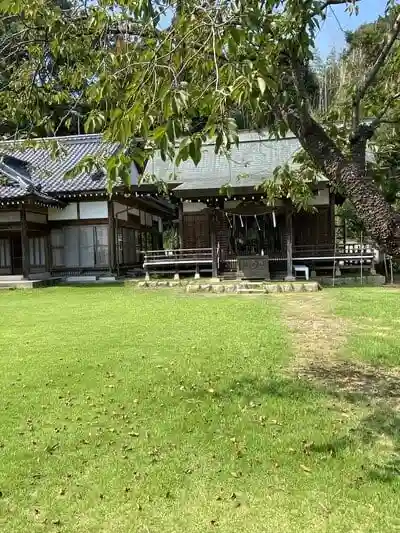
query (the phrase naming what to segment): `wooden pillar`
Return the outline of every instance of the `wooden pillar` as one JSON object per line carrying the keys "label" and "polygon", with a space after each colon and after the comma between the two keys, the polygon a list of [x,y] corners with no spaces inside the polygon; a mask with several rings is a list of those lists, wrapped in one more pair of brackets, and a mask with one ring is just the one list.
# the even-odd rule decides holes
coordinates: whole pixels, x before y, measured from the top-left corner
{"label": "wooden pillar", "polygon": [[329,230],[330,230],[331,244],[334,248],[335,245],[336,235],[336,219],[335,212],[336,214],[335,203],[335,195],[333,191],[329,190],[329,219],[328,217],[330,227]]}
{"label": "wooden pillar", "polygon": [[29,245],[27,222],[26,217],[26,212],[24,207],[22,207],[21,212],[21,236],[22,258],[22,273],[24,278],[29,278],[30,268]]}
{"label": "wooden pillar", "polygon": [[217,246],[216,223],[216,214],[214,209],[212,209],[210,219],[210,237],[212,253],[212,278],[218,278],[217,250]]}
{"label": "wooden pillar", "polygon": [[178,228],[179,244],[179,248],[182,249],[184,248],[184,217],[183,206],[183,202],[178,203]]}
{"label": "wooden pillar", "polygon": [[114,271],[116,264],[115,258],[116,256],[116,252],[115,248],[116,244],[115,226],[114,213],[114,205],[112,201],[108,200],[108,256],[109,268],[111,272]]}
{"label": "wooden pillar", "polygon": [[286,207],[285,215],[286,219],[286,246],[287,268],[287,273],[285,279],[287,281],[293,281],[296,279],[293,275],[293,209],[292,202],[288,200]]}
{"label": "wooden pillar", "polygon": [[51,239],[51,231],[49,234],[45,236],[46,248],[46,268],[50,273],[52,272],[53,264],[52,252]]}

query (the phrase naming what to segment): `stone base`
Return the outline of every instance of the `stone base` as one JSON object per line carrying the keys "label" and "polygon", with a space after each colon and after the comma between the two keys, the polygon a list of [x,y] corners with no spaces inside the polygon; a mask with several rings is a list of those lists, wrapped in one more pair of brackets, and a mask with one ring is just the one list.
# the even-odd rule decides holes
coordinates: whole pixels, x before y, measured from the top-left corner
{"label": "stone base", "polygon": [[46,287],[55,285],[59,284],[62,280],[62,278],[56,277],[44,279],[14,279],[6,280],[4,279],[0,280],[0,289],[33,289]]}
{"label": "stone base", "polygon": [[317,282],[297,282],[293,283],[285,282],[280,283],[246,282],[240,283],[226,283],[214,284],[210,283],[206,284],[188,284],[185,291],[190,293],[197,292],[229,293],[238,294],[262,294],[300,292],[316,292],[321,289]]}
{"label": "stone base", "polygon": [[384,276],[380,275],[373,276],[371,275],[367,275],[362,277],[362,280],[360,276],[343,276],[334,278],[327,276],[317,277],[318,281],[322,286],[327,287],[335,287],[350,286],[354,287],[363,286],[380,286],[385,285],[386,281]]}
{"label": "stone base", "polygon": [[97,280],[97,277],[95,276],[69,276],[64,280],[68,283],[81,283],[92,282]]}
{"label": "stone base", "polygon": [[294,282],[257,282],[221,281],[218,279],[205,279],[200,282],[192,280],[171,281],[167,280],[137,281],[127,280],[124,284],[142,289],[182,288],[189,293],[212,293],[219,294],[223,293],[230,294],[265,294],[282,292],[286,293],[295,292],[315,292],[320,290],[320,285],[316,281]]}

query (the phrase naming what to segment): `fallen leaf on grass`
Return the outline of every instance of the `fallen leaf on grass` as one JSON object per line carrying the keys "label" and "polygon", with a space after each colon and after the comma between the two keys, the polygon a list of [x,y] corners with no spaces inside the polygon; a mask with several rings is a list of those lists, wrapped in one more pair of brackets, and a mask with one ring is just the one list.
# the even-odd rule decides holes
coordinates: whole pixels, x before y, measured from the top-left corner
{"label": "fallen leaf on grass", "polygon": [[45,448],[45,452],[52,454],[59,446],[59,444],[57,443],[52,445],[47,445]]}
{"label": "fallen leaf on grass", "polygon": [[271,424],[281,426],[282,424],[278,421],[274,419],[270,420],[270,422]]}
{"label": "fallen leaf on grass", "polygon": [[311,473],[312,472],[311,469],[306,466],[302,464],[300,464],[300,468],[307,473]]}
{"label": "fallen leaf on grass", "polygon": [[314,445],[314,442],[312,441],[305,441],[303,444],[303,450],[308,456]]}

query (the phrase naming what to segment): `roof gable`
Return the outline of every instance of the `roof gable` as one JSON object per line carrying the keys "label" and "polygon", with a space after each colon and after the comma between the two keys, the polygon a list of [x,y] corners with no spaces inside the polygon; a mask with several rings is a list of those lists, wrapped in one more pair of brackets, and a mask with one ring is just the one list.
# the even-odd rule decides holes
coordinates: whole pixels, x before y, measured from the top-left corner
{"label": "roof gable", "polygon": [[176,190],[218,189],[225,185],[233,187],[255,186],[272,177],[275,168],[291,161],[294,155],[301,147],[297,137],[288,137],[278,140],[269,138],[265,133],[251,132],[241,132],[239,139],[239,146],[233,146],[228,156],[221,154],[215,154],[215,141],[210,141],[202,146],[202,157],[197,167],[190,158],[177,166],[171,160],[162,161],[160,154],[156,153],[146,166],[145,172],[155,175],[158,180],[177,183]]}
{"label": "roof gable", "polygon": [[[27,146],[25,141],[6,141],[0,142],[0,154],[21,163],[18,169],[21,178],[25,177],[31,181],[35,189],[40,189],[43,193],[52,194],[64,192],[75,192],[89,190],[102,190],[106,188],[106,176],[97,174],[93,180],[93,175],[83,172],[71,179],[66,180],[64,176],[68,171],[72,169],[86,156],[109,157],[116,153],[119,148],[118,144],[103,141],[100,135],[78,135],[67,137],[61,137],[53,139],[48,138],[35,140],[35,146]],[[0,197],[16,197],[26,195],[25,185],[20,181],[20,191],[14,186],[0,185]],[[51,144],[56,142],[59,149],[57,157],[52,156]],[[13,176],[7,176],[10,180]],[[3,169],[2,175],[6,174]],[[29,187],[29,183],[24,184]]]}

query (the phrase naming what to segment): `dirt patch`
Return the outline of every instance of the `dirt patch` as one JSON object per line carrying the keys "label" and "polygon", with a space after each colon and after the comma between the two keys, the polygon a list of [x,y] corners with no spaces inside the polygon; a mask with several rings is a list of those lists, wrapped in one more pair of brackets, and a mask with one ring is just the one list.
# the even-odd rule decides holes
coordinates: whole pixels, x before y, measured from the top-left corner
{"label": "dirt patch", "polygon": [[346,341],[350,328],[346,320],[334,316],[329,310],[329,302],[323,292],[313,295],[298,294],[288,295],[280,299],[283,310],[283,317],[292,333],[296,351],[295,368],[300,368],[312,361],[320,360],[325,361],[333,358],[339,349]]}
{"label": "dirt patch", "polygon": [[[318,386],[353,401],[358,399],[376,403],[385,403],[393,408],[400,409],[400,369],[387,369],[344,359],[340,355],[341,348],[346,344],[349,334],[360,327],[364,330],[365,326],[356,324],[351,321],[333,315],[330,297],[326,293],[310,294],[300,294],[287,295],[279,298],[283,317],[291,331],[294,348],[296,354],[290,372],[300,378],[311,381]],[[374,326],[375,333],[384,335],[389,333],[386,326]]]}

